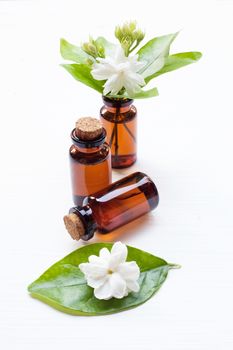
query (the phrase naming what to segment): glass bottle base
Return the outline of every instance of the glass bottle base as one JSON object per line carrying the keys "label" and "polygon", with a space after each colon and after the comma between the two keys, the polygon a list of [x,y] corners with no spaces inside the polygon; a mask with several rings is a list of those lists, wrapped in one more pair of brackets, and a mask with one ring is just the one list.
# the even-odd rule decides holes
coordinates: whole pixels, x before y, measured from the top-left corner
{"label": "glass bottle base", "polygon": [[116,168],[120,169],[121,168],[125,168],[129,167],[135,163],[137,158],[136,155],[137,154],[132,154],[128,155],[112,155],[111,159],[112,161],[112,168]]}

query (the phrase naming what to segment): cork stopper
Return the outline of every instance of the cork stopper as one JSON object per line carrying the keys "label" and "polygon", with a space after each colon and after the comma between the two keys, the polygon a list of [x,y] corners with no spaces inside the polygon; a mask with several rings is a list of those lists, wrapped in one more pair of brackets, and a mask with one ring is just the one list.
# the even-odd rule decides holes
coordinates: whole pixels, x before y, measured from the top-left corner
{"label": "cork stopper", "polygon": [[72,213],[71,214],[65,215],[63,219],[65,224],[66,229],[74,240],[79,240],[85,233],[85,229],[83,224],[81,220],[76,214]]}
{"label": "cork stopper", "polygon": [[100,121],[98,119],[90,117],[82,117],[84,118],[80,118],[76,123],[76,128],[75,130],[76,136],[82,140],[93,140],[99,137],[103,131],[103,128]]}

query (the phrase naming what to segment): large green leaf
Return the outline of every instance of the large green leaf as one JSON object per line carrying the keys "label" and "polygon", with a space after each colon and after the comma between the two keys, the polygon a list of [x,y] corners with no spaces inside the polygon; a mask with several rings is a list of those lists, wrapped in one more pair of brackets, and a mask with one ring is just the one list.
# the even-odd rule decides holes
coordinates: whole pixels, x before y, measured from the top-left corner
{"label": "large green leaf", "polygon": [[105,55],[106,56],[112,56],[116,50],[117,46],[114,44],[108,41],[108,40],[103,37],[98,37],[95,42],[96,42],[97,45],[100,45],[104,47]]}
{"label": "large green leaf", "polygon": [[197,62],[202,56],[203,55],[199,52],[182,52],[184,53],[179,53],[171,55],[165,58],[165,63],[163,67],[158,71],[145,79],[146,83],[147,83],[152,79],[162,74],[175,70],[190,64]]}
{"label": "large green leaf", "polygon": [[86,64],[89,62],[94,61],[93,57],[89,55],[79,47],[71,44],[67,41],[64,39],[60,39],[60,52],[62,57],[67,60],[73,61],[80,64]]}
{"label": "large green leaf", "polygon": [[177,266],[168,263],[164,260],[141,250],[128,246],[128,256],[127,260],[132,261],[136,261],[140,269],[140,280],[139,278],[140,290],[138,293],[131,293],[122,299],[99,300],[94,297],[93,289],[87,286],[84,276],[78,267],[80,263],[88,261],[88,257],[93,254],[98,255],[101,248],[106,247],[111,248],[113,243],[97,243],[81,247],[53,265],[42,275],[27,288],[32,296],[40,300],[61,311],[75,315],[100,315],[118,312],[140,305],[150,298],[161,286],[165,280],[169,270]]}
{"label": "large green leaf", "polygon": [[140,72],[143,76],[145,78],[153,74],[163,67],[165,58],[169,53],[171,43],[172,43],[178,34],[179,33],[176,33],[167,35],[164,36],[156,37],[147,42],[138,52],[139,60],[143,62],[145,62],[145,66],[142,68]]}
{"label": "large green leaf", "polygon": [[101,93],[103,92],[103,86],[104,82],[102,81],[98,81],[93,78],[91,74],[91,67],[87,65],[83,64],[62,64],[61,66],[65,68],[75,79],[92,88],[96,90]]}
{"label": "large green leaf", "polygon": [[120,95],[121,94],[116,95],[108,94],[107,96],[110,98],[119,98],[140,99],[149,98],[154,97],[159,95],[158,90],[157,88],[153,88],[149,90],[144,90],[142,89],[137,93],[133,95],[129,95],[125,90],[124,93]]}
{"label": "large green leaf", "polygon": [[131,98],[136,99],[141,99],[154,97],[159,95],[157,88],[152,88],[152,89],[144,91],[145,90],[142,90],[138,93],[131,97]]}

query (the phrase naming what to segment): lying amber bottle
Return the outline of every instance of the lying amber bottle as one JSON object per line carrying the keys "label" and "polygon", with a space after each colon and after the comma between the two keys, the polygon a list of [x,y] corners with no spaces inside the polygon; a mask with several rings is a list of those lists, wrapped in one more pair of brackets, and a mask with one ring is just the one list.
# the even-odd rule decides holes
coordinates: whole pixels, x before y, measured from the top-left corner
{"label": "lying amber bottle", "polygon": [[140,172],[136,172],[110,185],[104,189],[95,193],[85,198],[82,207],[74,207],[70,209],[69,214],[64,217],[64,222],[67,229],[73,239],[77,240],[81,239],[88,240],[93,237],[96,230],[104,234],[109,232],[127,223],[156,208],[159,201],[159,197],[157,189],[152,180],[145,174]]}
{"label": "lying amber bottle", "polygon": [[105,141],[106,136],[106,132],[99,120],[89,117],[85,117],[78,120],[76,124],[76,128],[72,130],[71,137],[73,144],[70,148],[69,152],[71,167],[71,174],[73,198],[75,205],[81,206],[85,197],[109,185],[112,181],[111,162],[111,153],[108,145]]}

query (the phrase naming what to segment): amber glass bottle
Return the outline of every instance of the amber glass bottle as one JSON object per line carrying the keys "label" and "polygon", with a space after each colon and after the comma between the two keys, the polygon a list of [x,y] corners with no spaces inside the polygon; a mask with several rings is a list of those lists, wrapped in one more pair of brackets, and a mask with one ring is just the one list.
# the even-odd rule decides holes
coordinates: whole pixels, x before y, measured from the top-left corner
{"label": "amber glass bottle", "polygon": [[112,168],[125,168],[131,166],[136,160],[136,150],[137,116],[137,112],[136,107],[132,105],[133,101],[132,99],[111,99],[103,96],[104,105],[100,111],[101,121],[107,133],[107,141],[111,147],[112,161]]}
{"label": "amber glass bottle", "polygon": [[69,153],[70,157],[73,200],[76,206],[81,206],[84,198],[90,194],[99,190],[109,185],[112,179],[111,172],[111,154],[109,146],[105,141],[106,136],[106,132],[99,121],[94,118],[86,117],[88,118],[80,118],[76,124],[76,128],[72,130],[71,137],[73,144],[70,148]]}
{"label": "amber glass bottle", "polygon": [[107,233],[135,219],[157,207],[159,201],[159,197],[157,189],[155,185],[149,177],[145,174],[140,172],[136,172],[110,185],[104,189],[95,193],[85,198],[82,207],[74,207],[70,209],[69,214],[64,217],[65,225],[72,238],[77,240],[80,239],[87,240],[93,237],[95,231],[97,230],[101,233]]}

